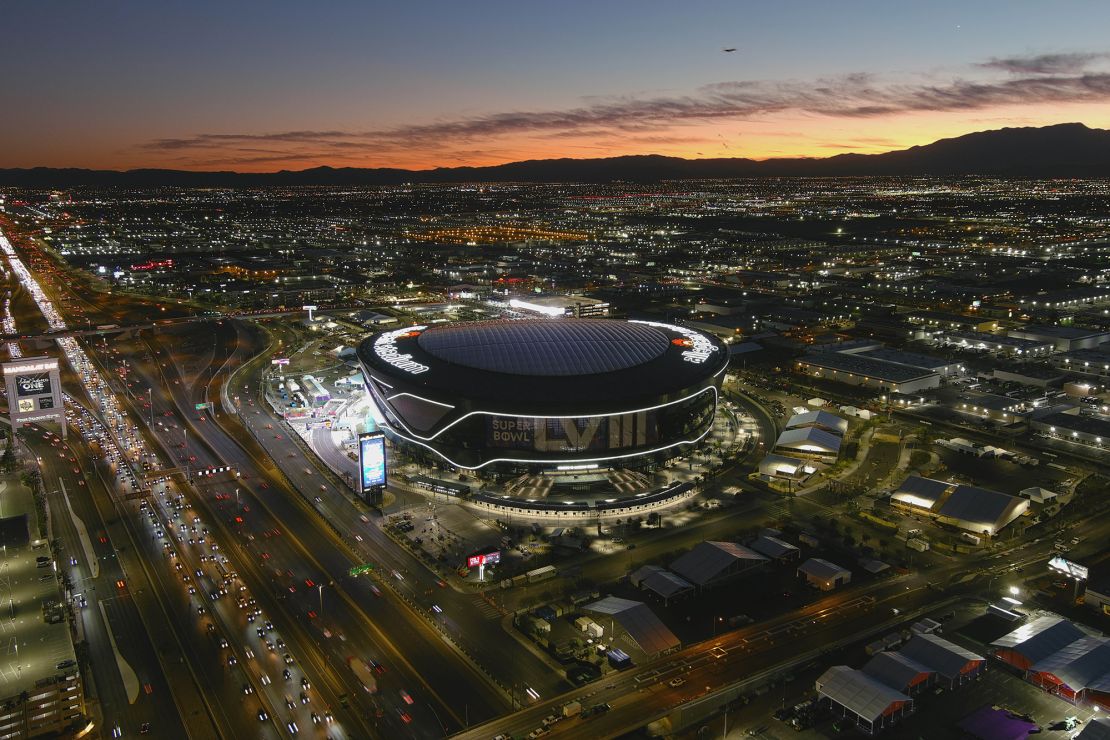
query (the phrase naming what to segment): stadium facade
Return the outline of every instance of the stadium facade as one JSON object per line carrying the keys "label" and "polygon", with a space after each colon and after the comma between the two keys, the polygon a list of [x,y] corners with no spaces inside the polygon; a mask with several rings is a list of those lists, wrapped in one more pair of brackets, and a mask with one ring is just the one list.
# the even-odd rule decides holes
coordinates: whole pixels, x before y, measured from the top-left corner
{"label": "stadium facade", "polygon": [[357,350],[377,423],[394,442],[459,469],[507,472],[574,470],[611,467],[652,468],[686,453],[712,429],[728,355],[727,349],[718,339],[687,328],[655,322],[565,318],[469,322],[406,327],[372,335]]}

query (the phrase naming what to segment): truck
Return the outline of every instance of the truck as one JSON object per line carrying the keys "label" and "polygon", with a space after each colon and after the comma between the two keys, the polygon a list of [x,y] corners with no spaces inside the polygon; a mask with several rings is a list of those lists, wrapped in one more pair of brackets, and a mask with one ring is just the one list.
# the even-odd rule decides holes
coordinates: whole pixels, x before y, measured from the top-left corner
{"label": "truck", "polygon": [[582,705],[578,700],[574,700],[562,706],[562,717],[567,718],[578,715],[582,710]]}
{"label": "truck", "polygon": [[979,545],[981,541],[980,536],[972,534],[968,532],[962,532],[960,536],[963,540],[975,545]]}
{"label": "truck", "polygon": [[906,545],[911,549],[913,549],[919,552],[924,552],[930,549],[929,543],[923,540],[917,539],[908,539]]}
{"label": "truck", "polygon": [[366,692],[373,694],[377,692],[377,683],[372,671],[364,661],[356,657],[351,656],[348,660],[348,664],[351,670],[359,681]]}

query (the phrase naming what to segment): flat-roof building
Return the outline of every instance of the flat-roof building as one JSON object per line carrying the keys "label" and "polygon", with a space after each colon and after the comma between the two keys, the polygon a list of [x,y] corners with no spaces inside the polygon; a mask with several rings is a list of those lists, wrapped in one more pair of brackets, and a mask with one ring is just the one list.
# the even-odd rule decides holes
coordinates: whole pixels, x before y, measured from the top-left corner
{"label": "flat-roof building", "polygon": [[855,354],[829,352],[804,356],[797,361],[797,368],[808,375],[828,378],[837,382],[899,393],[911,393],[940,386],[940,377],[938,373],[911,366],[898,364]]}
{"label": "flat-roof building", "polygon": [[1082,349],[1092,349],[1109,340],[1110,332],[1095,331],[1078,327],[1050,325],[1030,325],[1011,330],[1007,333],[1013,337],[1038,341],[1054,341],[1057,351],[1066,352]]}

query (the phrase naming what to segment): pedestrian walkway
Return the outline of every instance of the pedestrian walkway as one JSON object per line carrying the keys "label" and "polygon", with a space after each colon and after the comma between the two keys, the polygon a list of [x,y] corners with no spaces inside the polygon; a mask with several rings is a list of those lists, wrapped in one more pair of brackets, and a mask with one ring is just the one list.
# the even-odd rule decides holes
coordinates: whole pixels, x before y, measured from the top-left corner
{"label": "pedestrian walkway", "polygon": [[493,604],[489,602],[480,595],[474,594],[470,600],[474,607],[483,618],[488,621],[498,620],[502,617],[502,613],[500,609]]}

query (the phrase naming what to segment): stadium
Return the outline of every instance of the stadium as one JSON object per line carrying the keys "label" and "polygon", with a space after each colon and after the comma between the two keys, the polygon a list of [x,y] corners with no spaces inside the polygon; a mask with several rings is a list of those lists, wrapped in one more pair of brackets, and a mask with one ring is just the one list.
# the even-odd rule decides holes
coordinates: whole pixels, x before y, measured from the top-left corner
{"label": "stadium", "polygon": [[372,401],[371,411],[379,427],[401,448],[438,464],[465,470],[511,474],[622,468],[651,470],[686,453],[710,432],[717,411],[720,387],[728,361],[728,350],[715,338],[687,328],[654,322],[564,318],[465,322],[408,327],[375,334],[360,344],[358,356]]}

